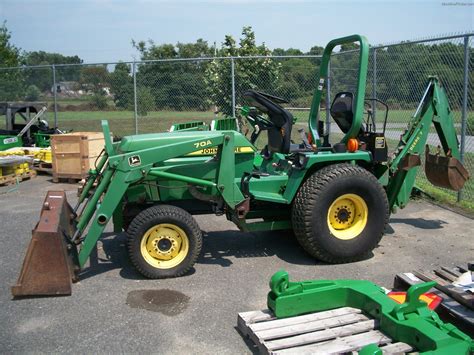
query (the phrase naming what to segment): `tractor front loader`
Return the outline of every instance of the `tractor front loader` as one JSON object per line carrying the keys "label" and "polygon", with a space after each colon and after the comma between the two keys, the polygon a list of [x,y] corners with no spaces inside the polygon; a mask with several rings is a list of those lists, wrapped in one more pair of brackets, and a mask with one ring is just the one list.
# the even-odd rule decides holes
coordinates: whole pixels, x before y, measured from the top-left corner
{"label": "tractor front loader", "polygon": [[[436,78],[431,78],[416,113],[393,155],[389,157],[384,133],[388,107],[382,132],[375,130],[376,125],[364,120],[365,90],[368,56],[368,40],[358,34],[330,41],[324,52],[309,118],[309,134],[297,145],[291,141],[293,116],[280,105],[283,101],[277,97],[251,90],[244,94],[249,104],[241,110],[254,130],[250,138],[235,130],[178,130],[174,132],[129,136],[112,144],[107,122],[102,122],[105,140],[104,152],[89,175],[76,206],[69,205],[63,192],[50,191],[47,195],[17,283],[12,289],[13,296],[50,295],[71,294],[71,281],[77,279],[108,222],[112,219],[116,233],[125,230],[128,236],[127,246],[131,261],[140,273],[149,278],[178,277],[188,272],[199,256],[202,244],[201,230],[192,215],[212,213],[225,216],[243,231],[281,230],[292,229],[298,241],[311,256],[330,263],[344,263],[362,259],[372,251],[381,239],[391,211],[396,207],[404,207],[408,201],[432,121],[440,137],[445,156],[427,154],[428,176],[433,183],[456,189],[460,189],[469,176],[459,161],[458,144],[445,92]],[[357,91],[337,93],[330,109],[331,115],[344,134],[342,140],[331,143],[320,119],[320,104],[328,73],[328,64],[334,47],[351,42],[359,42],[359,67]],[[266,146],[260,151],[253,145],[262,132],[266,137]]]}

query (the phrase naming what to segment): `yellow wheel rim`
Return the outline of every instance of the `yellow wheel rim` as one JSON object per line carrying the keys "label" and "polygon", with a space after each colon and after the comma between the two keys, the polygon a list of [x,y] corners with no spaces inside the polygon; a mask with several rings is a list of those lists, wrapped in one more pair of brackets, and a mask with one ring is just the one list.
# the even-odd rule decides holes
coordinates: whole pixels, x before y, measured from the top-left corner
{"label": "yellow wheel rim", "polygon": [[335,237],[342,240],[349,240],[355,238],[363,231],[367,224],[368,214],[368,210],[367,205],[361,197],[355,194],[344,194],[336,199],[331,205],[328,211],[327,221],[330,232]]}
{"label": "yellow wheel rim", "polygon": [[143,257],[149,264],[156,268],[163,269],[168,269],[179,265],[187,256],[189,249],[189,240],[185,232],[180,228],[173,224],[158,224],[149,229],[143,236],[141,240],[140,250]]}

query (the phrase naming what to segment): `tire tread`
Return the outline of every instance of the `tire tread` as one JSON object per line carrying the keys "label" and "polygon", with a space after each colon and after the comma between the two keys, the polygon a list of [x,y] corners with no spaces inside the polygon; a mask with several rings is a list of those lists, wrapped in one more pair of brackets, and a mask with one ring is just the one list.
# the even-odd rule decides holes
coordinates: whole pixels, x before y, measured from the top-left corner
{"label": "tire tread", "polygon": [[345,163],[328,165],[327,166],[313,173],[302,185],[295,198],[292,211],[292,222],[295,235],[298,241],[309,254],[318,259],[330,263],[345,263],[357,261],[366,257],[379,243],[383,235],[383,230],[374,240],[371,246],[366,253],[350,257],[340,257],[332,255],[322,248],[317,238],[312,235],[311,227],[313,222],[312,213],[314,207],[328,186],[336,180],[345,176],[361,176],[373,182],[374,188],[378,190],[377,193],[384,197],[384,205],[387,213],[385,213],[384,226],[388,224],[389,215],[388,210],[388,203],[385,191],[374,175],[362,167]]}
{"label": "tire tread", "polygon": [[[196,221],[189,213],[182,209],[171,205],[155,205],[139,213],[130,224],[127,231],[127,247],[131,262],[138,271],[147,278],[155,279],[162,278],[177,277],[182,276],[187,273],[196,262],[202,248],[202,238],[201,231]],[[163,276],[152,273],[142,266],[134,249],[134,243],[137,238],[141,238],[140,232],[140,228],[151,220],[160,217],[172,217],[185,223],[191,230],[193,234],[197,237],[193,246],[190,245],[192,255],[192,259],[187,263],[186,267],[180,269],[171,276],[163,275]]]}

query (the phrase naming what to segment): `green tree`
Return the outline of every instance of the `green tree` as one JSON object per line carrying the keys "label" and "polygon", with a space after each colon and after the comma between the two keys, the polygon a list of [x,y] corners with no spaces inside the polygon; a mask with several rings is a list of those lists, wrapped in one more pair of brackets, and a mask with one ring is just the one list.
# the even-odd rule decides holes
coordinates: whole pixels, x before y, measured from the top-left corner
{"label": "green tree", "polygon": [[[242,93],[249,89],[255,89],[272,93],[277,91],[277,84],[280,71],[280,64],[276,62],[270,57],[271,51],[263,44],[257,46],[255,38],[255,34],[251,27],[249,26],[243,28],[238,47],[232,36],[226,35],[218,56],[229,57],[267,56],[264,58],[243,58],[235,61],[235,77],[236,103],[242,102]],[[232,93],[231,60],[213,60],[207,69],[206,82],[208,91],[212,101],[224,115],[232,115]]]}
{"label": "green tree", "polygon": [[173,61],[173,59],[194,58],[199,58],[208,57],[212,54],[212,50],[204,40],[199,39],[194,43],[178,43],[177,45],[167,44],[156,45],[153,41],[134,43],[135,48],[139,51],[142,60],[156,60],[169,59],[170,61],[151,62],[139,65],[137,73],[137,86],[149,88],[148,92],[153,95],[156,109],[189,110],[207,110],[209,105],[205,98],[205,85],[204,80],[205,74],[205,70],[209,63],[207,60],[185,61]]}
{"label": "green tree", "polygon": [[107,70],[106,66],[86,66],[82,68],[79,81],[82,86],[85,90],[94,92],[103,91],[103,87],[104,88],[108,86],[109,78],[109,74]]}
{"label": "green tree", "polygon": [[[18,69],[13,69],[9,70],[0,70],[0,99],[5,101],[16,100],[23,96],[25,85],[22,71]],[[20,65],[20,49],[13,45],[10,41],[11,35],[6,26],[6,21],[0,28],[0,67],[15,67]]]}
{"label": "green tree", "polygon": [[343,52],[348,51],[355,50],[359,48],[359,44],[355,42],[351,43],[346,43],[341,45],[340,47],[340,51]]}
{"label": "green tree", "polygon": [[[275,94],[289,101],[292,107],[308,107],[310,106],[316,80],[317,70],[320,62],[319,58],[294,58],[290,56],[300,55],[318,55],[322,53],[323,47],[312,47],[309,53],[304,53],[298,49],[291,48],[287,49],[276,48],[272,54],[278,56],[288,56],[288,58],[280,58],[281,68],[276,91]],[[321,50],[316,52],[316,48]]]}
{"label": "green tree", "polygon": [[103,89],[92,94],[90,98],[90,102],[93,108],[100,110],[104,110],[108,107],[107,98],[105,92],[104,93]]}
{"label": "green tree", "polygon": [[98,109],[105,109],[107,106],[107,100],[106,93],[104,89],[109,86],[109,74],[107,70],[106,66],[87,66],[82,68],[79,83],[83,90],[87,92],[92,93],[90,100],[92,106]]}
{"label": "green tree", "polygon": [[317,71],[319,63],[319,59],[309,58],[289,58],[281,61],[281,73],[279,79],[278,89],[275,94],[284,98],[290,102],[292,107],[310,107],[312,96],[314,91],[317,78]]}
{"label": "green tree", "polygon": [[110,75],[110,86],[113,97],[114,103],[117,108],[129,110],[133,109],[134,104],[133,77],[131,76],[131,72],[130,65],[122,62],[116,65],[114,71]]}
{"label": "green tree", "polygon": [[318,46],[313,46],[307,54],[310,55],[322,55],[324,51],[324,47]]}
{"label": "green tree", "polygon": [[[46,65],[50,66],[54,64],[80,64],[84,61],[77,56],[67,56],[57,53],[50,53],[42,51],[32,51],[24,54],[22,60],[23,64],[27,66],[33,66]],[[35,85],[42,91],[49,91],[53,84],[52,67],[48,67],[46,68],[33,68],[25,70],[26,84],[29,85]],[[60,66],[56,68],[56,82],[65,81],[80,81],[81,66],[74,65],[70,66]]]}
{"label": "green tree", "polygon": [[29,85],[27,89],[26,90],[25,100],[28,101],[36,101],[38,100],[41,93],[37,86],[33,85]]}
{"label": "green tree", "polygon": [[156,107],[154,97],[150,88],[146,87],[138,87],[137,90],[137,108],[138,114],[142,116],[146,116],[148,112],[156,110]]}

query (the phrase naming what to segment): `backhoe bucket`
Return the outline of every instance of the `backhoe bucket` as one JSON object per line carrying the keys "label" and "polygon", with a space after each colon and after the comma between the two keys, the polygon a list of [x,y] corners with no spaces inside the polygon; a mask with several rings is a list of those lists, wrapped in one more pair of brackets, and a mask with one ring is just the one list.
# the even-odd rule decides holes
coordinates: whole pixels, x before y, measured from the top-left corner
{"label": "backhoe bucket", "polygon": [[77,248],[68,241],[75,231],[73,219],[74,215],[71,207],[68,203],[64,191],[49,191],[43,204],[39,221],[32,233],[32,238],[29,245],[17,284],[11,288],[13,297],[33,296],[71,295],[71,282],[76,280],[75,272],[77,261]]}
{"label": "backhoe bucket", "polygon": [[425,172],[428,179],[433,185],[457,191],[461,189],[469,178],[469,173],[457,158],[446,156],[441,156],[438,154],[430,154],[427,146],[425,154]]}

